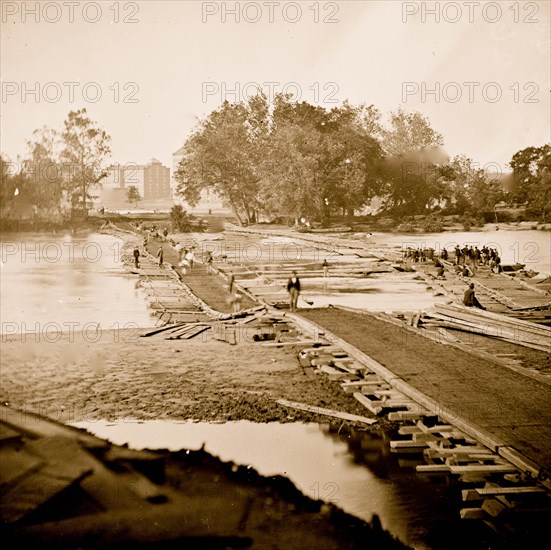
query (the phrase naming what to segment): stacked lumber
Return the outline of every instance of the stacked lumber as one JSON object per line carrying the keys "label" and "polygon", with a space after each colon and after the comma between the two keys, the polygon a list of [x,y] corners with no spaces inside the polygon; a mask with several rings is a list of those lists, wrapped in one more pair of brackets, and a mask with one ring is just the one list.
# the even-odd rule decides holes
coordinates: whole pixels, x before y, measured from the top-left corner
{"label": "stacked lumber", "polygon": [[424,316],[437,320],[431,323],[440,326],[484,335],[500,339],[512,343],[551,353],[551,328],[546,326],[528,321],[478,309],[455,305],[442,305],[438,304]]}

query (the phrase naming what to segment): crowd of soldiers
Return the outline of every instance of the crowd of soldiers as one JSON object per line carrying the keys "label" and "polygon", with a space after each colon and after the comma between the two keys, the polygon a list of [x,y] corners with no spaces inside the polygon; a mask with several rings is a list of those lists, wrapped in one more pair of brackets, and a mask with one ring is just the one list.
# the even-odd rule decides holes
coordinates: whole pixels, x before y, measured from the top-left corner
{"label": "crowd of soldiers", "polygon": [[447,249],[443,248],[439,255],[434,248],[419,248],[407,247],[404,253],[404,261],[417,263],[430,261],[435,263],[435,267],[439,268],[443,267],[440,260],[448,261],[451,253],[455,258],[456,272],[461,273],[465,272],[466,276],[473,276],[479,266],[489,266],[492,271],[496,273],[501,273],[502,269],[500,256],[498,250],[485,245],[479,249],[478,246],[466,245],[462,248],[458,244],[450,254]]}

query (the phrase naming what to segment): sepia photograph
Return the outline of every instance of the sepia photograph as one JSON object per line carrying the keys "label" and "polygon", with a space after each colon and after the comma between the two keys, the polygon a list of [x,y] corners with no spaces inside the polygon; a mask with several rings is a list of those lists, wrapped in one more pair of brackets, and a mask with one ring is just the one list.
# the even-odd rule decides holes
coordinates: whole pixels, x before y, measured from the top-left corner
{"label": "sepia photograph", "polygon": [[0,539],[4,546],[76,550],[153,548],[291,550],[540,550],[549,547],[551,498],[551,1],[249,0],[0,0]]}

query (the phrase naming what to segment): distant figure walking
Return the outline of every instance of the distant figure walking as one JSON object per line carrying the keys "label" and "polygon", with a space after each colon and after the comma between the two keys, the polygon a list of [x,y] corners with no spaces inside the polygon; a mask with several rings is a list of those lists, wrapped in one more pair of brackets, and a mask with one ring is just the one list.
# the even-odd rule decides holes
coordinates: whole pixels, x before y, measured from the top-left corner
{"label": "distant figure walking", "polygon": [[231,299],[232,309],[233,313],[238,313],[241,309],[242,301],[242,297],[241,293],[237,290],[236,290]]}
{"label": "distant figure walking", "polygon": [[184,258],[179,262],[179,266],[181,267],[182,274],[187,274],[187,271],[189,266],[189,262]]}
{"label": "distant figure walking", "polygon": [[475,295],[474,283],[470,283],[469,286],[465,292],[463,302],[465,306],[470,307],[475,307],[483,310],[487,310],[478,300]]}
{"label": "distant figure walking", "polygon": [[193,269],[195,256],[194,257],[194,253],[192,249],[190,249],[186,252],[185,257],[186,261],[187,260],[189,264],[190,270]]}
{"label": "distant figure walking", "polygon": [[293,270],[292,274],[287,283],[287,290],[289,294],[290,300],[290,309],[293,313],[297,308],[297,304],[301,289],[301,284],[296,272]]}
{"label": "distant figure walking", "polygon": [[208,250],[205,262],[207,271],[208,274],[213,273],[213,257],[211,252],[209,251]]}
{"label": "distant figure walking", "polygon": [[328,277],[328,273],[329,265],[327,261],[327,259],[324,259],[322,266],[323,270],[323,274],[326,279]]}
{"label": "distant figure walking", "polygon": [[157,256],[159,261],[159,267],[162,267],[163,265],[163,254],[164,254],[162,246],[160,246],[157,252]]}
{"label": "distant figure walking", "polygon": [[133,251],[134,261],[135,268],[139,268],[139,259],[140,255],[139,248],[136,246]]}

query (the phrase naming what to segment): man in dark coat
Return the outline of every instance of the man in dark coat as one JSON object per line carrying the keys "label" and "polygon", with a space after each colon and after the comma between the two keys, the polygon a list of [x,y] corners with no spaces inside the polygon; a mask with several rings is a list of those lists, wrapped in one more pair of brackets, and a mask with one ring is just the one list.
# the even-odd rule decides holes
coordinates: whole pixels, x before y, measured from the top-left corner
{"label": "man in dark coat", "polygon": [[292,274],[287,283],[287,290],[289,294],[290,298],[290,311],[296,311],[297,307],[298,298],[300,293],[301,288],[300,281],[298,278],[297,273],[293,270]]}

